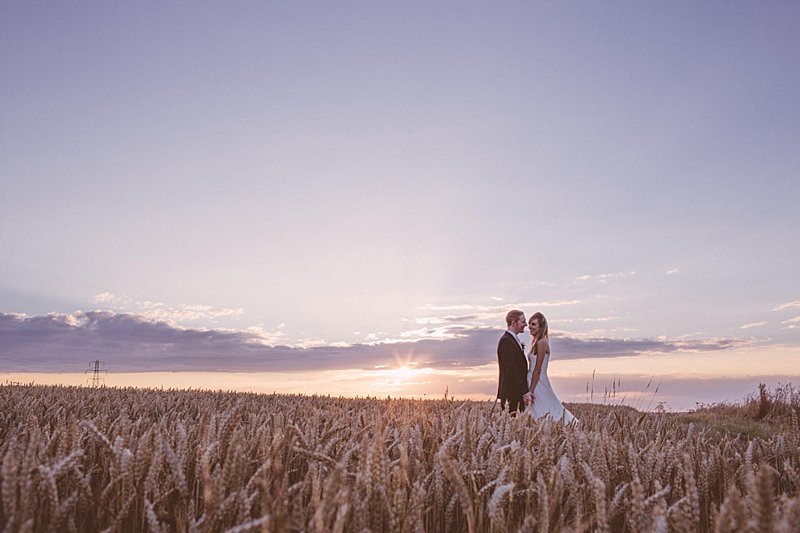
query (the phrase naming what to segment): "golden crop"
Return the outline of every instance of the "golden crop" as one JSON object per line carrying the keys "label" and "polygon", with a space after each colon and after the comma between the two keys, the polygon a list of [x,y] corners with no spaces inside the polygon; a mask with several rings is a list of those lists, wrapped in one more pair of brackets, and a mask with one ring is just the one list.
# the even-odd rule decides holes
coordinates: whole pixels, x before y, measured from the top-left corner
{"label": "golden crop", "polygon": [[569,407],[582,421],[575,427],[492,411],[492,404],[475,402],[359,399],[211,392],[29,386],[1,386],[0,395],[0,531],[398,531],[800,531],[800,435],[796,416],[788,418],[784,430],[770,437],[748,438],[685,422],[670,414],[644,414],[628,408],[580,404]]}

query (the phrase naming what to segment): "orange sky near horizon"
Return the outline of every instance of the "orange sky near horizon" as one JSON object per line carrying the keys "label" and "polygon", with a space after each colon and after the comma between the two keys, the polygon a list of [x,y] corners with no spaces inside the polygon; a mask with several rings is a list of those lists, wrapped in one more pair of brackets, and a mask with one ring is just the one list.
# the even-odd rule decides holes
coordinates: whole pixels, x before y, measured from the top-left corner
{"label": "orange sky near horizon", "polygon": [[[734,402],[755,391],[759,382],[766,382],[770,387],[800,381],[797,363],[800,356],[795,348],[773,348],[767,353],[754,349],[712,353],[680,353],[600,359],[550,360],[550,377],[561,399],[566,402],[607,401],[623,403],[644,410],[653,409],[660,403],[673,410],[692,409],[699,403]],[[105,386],[224,390],[244,392],[373,397],[442,398],[447,390],[450,397],[483,401],[493,399],[496,385],[497,368],[495,363],[475,367],[444,370],[416,367],[413,362],[392,368],[291,372],[111,372],[102,375]],[[32,383],[47,385],[87,386],[92,376],[82,373],[0,373],[0,382]],[[759,371],[757,362],[768,360],[769,373]],[[616,387],[616,398],[608,398],[605,391]]]}

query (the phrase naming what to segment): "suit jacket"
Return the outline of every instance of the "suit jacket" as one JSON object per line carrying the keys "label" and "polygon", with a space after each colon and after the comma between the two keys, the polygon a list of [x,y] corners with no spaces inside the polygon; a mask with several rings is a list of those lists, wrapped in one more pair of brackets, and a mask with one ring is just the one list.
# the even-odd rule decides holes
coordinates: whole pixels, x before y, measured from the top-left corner
{"label": "suit jacket", "polygon": [[520,345],[507,330],[498,342],[497,351],[499,370],[499,380],[497,397],[501,399],[520,399],[528,390],[527,378],[528,362]]}

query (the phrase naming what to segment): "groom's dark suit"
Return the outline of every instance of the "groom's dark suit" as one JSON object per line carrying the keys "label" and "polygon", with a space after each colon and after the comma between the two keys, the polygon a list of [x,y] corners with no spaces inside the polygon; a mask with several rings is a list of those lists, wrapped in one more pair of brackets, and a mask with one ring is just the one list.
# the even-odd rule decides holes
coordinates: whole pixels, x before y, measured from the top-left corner
{"label": "groom's dark suit", "polygon": [[509,411],[513,412],[522,410],[522,396],[528,391],[527,376],[528,365],[523,350],[520,345],[510,332],[506,331],[498,342],[497,352],[499,368],[499,381],[497,397],[501,400],[501,406],[504,410],[507,402]]}

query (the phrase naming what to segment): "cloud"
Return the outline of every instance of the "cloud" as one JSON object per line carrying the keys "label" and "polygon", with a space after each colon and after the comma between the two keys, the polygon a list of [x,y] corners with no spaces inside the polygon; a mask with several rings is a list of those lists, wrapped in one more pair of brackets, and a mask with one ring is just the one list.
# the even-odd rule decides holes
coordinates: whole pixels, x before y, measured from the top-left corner
{"label": "cloud", "polygon": [[566,323],[579,322],[583,323],[606,322],[612,321],[620,319],[618,316],[605,316],[603,317],[584,317],[560,319],[558,323]]}
{"label": "cloud", "polygon": [[542,308],[573,306],[580,304],[580,300],[575,299],[569,300],[564,299],[560,300],[551,300],[514,302],[498,305],[455,304],[451,305],[425,305],[417,309],[430,312],[434,315],[441,312],[448,313],[444,316],[426,316],[413,319],[417,324],[435,324],[469,322],[473,325],[502,324],[507,312],[512,309],[519,309],[529,313]]}
{"label": "cloud", "polygon": [[800,316],[797,316],[790,319],[783,321],[782,324],[787,325],[789,329],[795,329],[800,328]]}
{"label": "cloud", "polygon": [[427,325],[436,324],[458,323],[468,321],[473,321],[481,319],[483,316],[476,314],[468,314],[466,315],[450,315],[442,316],[418,317],[414,319],[414,323]]}
{"label": "cloud", "polygon": [[765,321],[760,321],[762,322],[758,322],[750,323],[740,326],[740,329],[748,329],[765,326],[769,323]]}
{"label": "cloud", "polygon": [[457,324],[434,327],[430,326],[402,332],[398,338],[378,339],[377,344],[391,344],[403,342],[415,342],[423,340],[447,340],[460,338],[468,335],[470,331],[474,331],[480,327],[473,327]]}
{"label": "cloud", "polygon": [[274,345],[285,341],[286,334],[282,331],[285,326],[285,322],[278,325],[271,330],[265,329],[263,324],[260,324],[246,328],[245,332],[247,333],[254,334],[259,340],[255,341],[267,346]]}
{"label": "cloud", "polygon": [[544,301],[526,302],[519,304],[519,306],[528,309],[532,308],[545,307],[573,306],[582,303],[581,300],[572,299],[574,300],[554,300]]}
{"label": "cloud", "polygon": [[613,279],[621,279],[629,277],[634,275],[637,273],[634,271],[628,271],[626,272],[621,272],[605,274],[590,274],[578,276],[575,279],[579,281],[593,281],[603,283]]}
{"label": "cloud", "polygon": [[443,311],[465,311],[478,310],[491,309],[491,307],[466,304],[442,305],[435,305],[430,304],[417,308],[422,310]]}
{"label": "cloud", "polygon": [[158,302],[143,302],[144,311],[142,311],[142,315],[155,320],[165,320],[177,323],[190,321],[211,320],[221,317],[241,316],[243,313],[243,308],[227,308],[195,304],[169,305]]}
{"label": "cloud", "polygon": [[668,353],[680,351],[689,352],[713,352],[738,348],[751,344],[751,341],[740,339],[714,339],[678,340],[656,339],[618,339],[597,337],[589,338],[580,338],[555,336],[551,343],[554,347],[559,359],[578,359],[598,357],[614,357],[642,355],[648,353]]}
{"label": "cloud", "polygon": [[489,306],[485,305],[465,304],[443,305],[434,305],[430,304],[417,308],[421,310],[438,311],[466,311],[476,313],[488,313],[494,315],[501,313],[503,314],[513,308],[524,308],[543,307],[566,306],[576,305],[582,302],[579,300],[565,300],[552,300],[520,302],[514,302],[506,304]]}
{"label": "cloud", "polygon": [[789,302],[777,306],[770,310],[773,311],[783,311],[781,310],[800,308],[800,300],[797,300]]}
{"label": "cloud", "polygon": [[[305,339],[295,346],[284,345],[280,326],[269,332],[260,326],[243,331],[181,327],[140,314],[93,311],[30,317],[25,315],[0,313],[0,370],[8,372],[80,372],[94,359],[105,361],[110,371],[283,371],[315,371],[359,368],[373,369],[381,365],[392,367],[399,360],[413,361],[420,367],[440,369],[468,368],[495,363],[496,346],[501,330],[495,328],[448,325],[410,330],[396,338],[379,340],[378,334],[371,338],[376,342],[361,344],[330,344],[318,339]],[[710,352],[737,348],[752,342],[740,339],[722,339],[700,340],[577,338],[563,334],[553,336],[554,359],[604,358],[681,351]]]}
{"label": "cloud", "polygon": [[675,269],[671,269],[666,272],[667,275],[672,275],[677,274],[681,272],[680,269],[676,268]]}
{"label": "cloud", "polygon": [[93,302],[98,303],[113,303],[116,299],[112,292],[104,292],[98,294],[93,297]]}
{"label": "cloud", "polygon": [[245,311],[241,308],[230,308],[199,304],[170,304],[148,300],[138,300],[125,295],[116,295],[110,292],[103,292],[93,296],[93,303],[101,304],[108,310],[135,312],[147,318],[158,321],[166,321],[176,324],[188,322],[207,321],[214,322],[221,317],[239,317]]}

